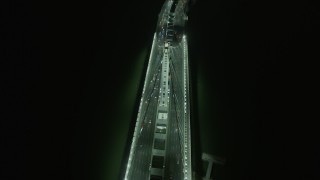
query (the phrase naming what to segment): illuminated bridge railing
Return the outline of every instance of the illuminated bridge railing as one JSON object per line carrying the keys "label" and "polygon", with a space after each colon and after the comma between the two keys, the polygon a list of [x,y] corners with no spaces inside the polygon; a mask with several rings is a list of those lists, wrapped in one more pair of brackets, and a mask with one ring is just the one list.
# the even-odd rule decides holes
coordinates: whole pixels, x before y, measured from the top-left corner
{"label": "illuminated bridge railing", "polygon": [[189,179],[188,180],[192,179],[192,174],[191,153],[191,137],[190,116],[190,112],[189,83],[189,74],[188,49],[186,36],[184,34],[183,38],[183,42],[184,66],[184,94],[184,135],[183,139],[184,143],[184,155],[183,159],[184,165],[184,178],[185,180]]}

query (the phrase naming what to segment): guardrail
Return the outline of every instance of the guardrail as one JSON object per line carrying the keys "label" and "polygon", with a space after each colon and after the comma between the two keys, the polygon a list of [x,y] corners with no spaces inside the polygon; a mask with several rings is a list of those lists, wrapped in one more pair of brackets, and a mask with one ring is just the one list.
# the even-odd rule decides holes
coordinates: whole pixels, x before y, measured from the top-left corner
{"label": "guardrail", "polygon": [[188,63],[188,53],[187,40],[185,35],[183,35],[183,42],[184,62],[184,121],[185,119],[184,126],[184,158],[183,156],[184,162],[184,179],[187,180],[191,180],[192,178],[191,149],[191,139],[190,120],[190,107],[188,99],[187,99],[189,95],[189,82]]}

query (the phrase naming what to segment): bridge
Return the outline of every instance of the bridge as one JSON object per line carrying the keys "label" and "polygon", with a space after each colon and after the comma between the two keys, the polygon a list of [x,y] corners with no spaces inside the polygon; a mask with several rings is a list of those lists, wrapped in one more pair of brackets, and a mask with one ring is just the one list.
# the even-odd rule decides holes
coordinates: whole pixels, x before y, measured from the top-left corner
{"label": "bridge", "polygon": [[191,153],[190,107],[188,50],[187,37],[185,33],[185,23],[187,19],[186,13],[186,9],[188,5],[188,0],[166,0],[159,14],[157,26],[154,35],[150,55],[138,112],[134,132],[131,143],[129,156],[127,161],[124,178],[126,180],[152,180],[161,179],[188,180],[192,179]]}

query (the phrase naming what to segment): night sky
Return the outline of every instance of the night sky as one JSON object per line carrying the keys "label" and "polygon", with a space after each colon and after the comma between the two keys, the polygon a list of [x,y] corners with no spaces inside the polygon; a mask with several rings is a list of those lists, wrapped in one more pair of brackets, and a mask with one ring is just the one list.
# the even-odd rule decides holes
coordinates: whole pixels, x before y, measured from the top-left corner
{"label": "night sky", "polygon": [[[0,29],[1,34],[0,79],[0,100],[1,104],[0,117],[0,180],[7,180],[39,180],[108,180],[118,179],[121,168],[122,159],[126,154],[126,142],[131,140],[132,126],[135,120],[148,56],[159,13],[164,0],[116,1],[94,1],[23,1],[1,2]],[[312,114],[318,112],[315,88],[319,81],[315,76],[317,72],[315,62],[319,61],[319,18],[319,10],[315,5],[304,1],[279,2],[275,1],[199,0],[190,9],[186,30],[189,43],[189,56],[191,68],[192,98],[192,126],[194,146],[194,162],[198,162],[201,152],[207,152],[227,159],[225,166],[214,166],[214,177],[218,180],[239,180],[292,179],[307,180],[320,179],[320,148],[316,122],[320,119]],[[201,174],[201,167],[199,163],[195,168]]]}

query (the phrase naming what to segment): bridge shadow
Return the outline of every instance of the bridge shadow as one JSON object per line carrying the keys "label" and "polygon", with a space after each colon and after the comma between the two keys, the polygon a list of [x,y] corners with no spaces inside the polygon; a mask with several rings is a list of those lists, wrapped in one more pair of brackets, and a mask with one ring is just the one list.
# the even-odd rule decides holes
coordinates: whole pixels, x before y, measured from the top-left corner
{"label": "bridge shadow", "polygon": [[204,175],[202,159],[202,148],[200,138],[199,117],[198,94],[197,83],[198,69],[198,65],[196,61],[194,61],[195,57],[193,57],[188,59],[194,59],[190,61],[189,62],[189,78],[190,102],[191,122],[190,121],[191,129],[191,136],[192,160],[193,174],[194,172],[195,179],[202,178]]}

